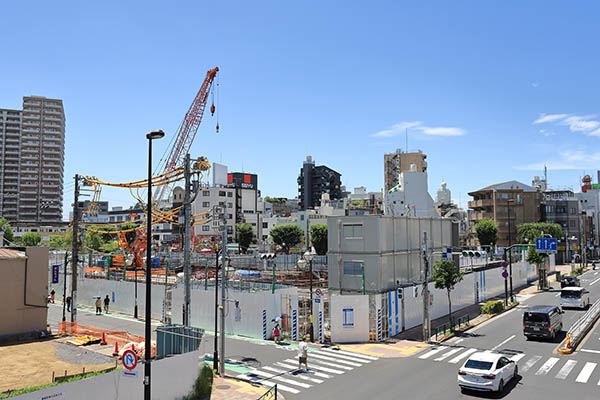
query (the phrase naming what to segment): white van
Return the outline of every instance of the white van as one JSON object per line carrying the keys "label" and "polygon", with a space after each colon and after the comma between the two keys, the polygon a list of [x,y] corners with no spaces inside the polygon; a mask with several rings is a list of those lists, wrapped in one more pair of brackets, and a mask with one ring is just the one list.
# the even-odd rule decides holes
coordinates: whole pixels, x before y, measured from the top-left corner
{"label": "white van", "polygon": [[580,287],[566,287],[561,290],[560,303],[561,307],[568,307],[585,308],[590,305],[590,299],[589,292],[587,289]]}

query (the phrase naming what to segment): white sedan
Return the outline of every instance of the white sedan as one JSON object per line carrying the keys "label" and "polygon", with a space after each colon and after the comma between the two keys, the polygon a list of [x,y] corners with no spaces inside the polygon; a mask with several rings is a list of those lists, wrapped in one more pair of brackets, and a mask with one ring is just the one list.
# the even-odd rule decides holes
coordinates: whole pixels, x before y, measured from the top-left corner
{"label": "white sedan", "polygon": [[487,351],[485,352],[479,352],[472,354],[458,371],[458,384],[462,391],[465,389],[502,392],[507,382],[518,376],[518,368],[515,362],[509,359],[502,354]]}

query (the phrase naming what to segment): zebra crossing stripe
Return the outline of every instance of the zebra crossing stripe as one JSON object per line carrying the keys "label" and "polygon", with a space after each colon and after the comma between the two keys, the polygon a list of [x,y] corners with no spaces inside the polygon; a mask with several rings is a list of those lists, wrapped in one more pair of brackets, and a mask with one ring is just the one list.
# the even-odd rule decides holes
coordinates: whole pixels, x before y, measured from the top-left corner
{"label": "zebra crossing stripe", "polygon": [[433,355],[438,353],[448,348],[447,346],[441,346],[439,347],[434,349],[418,357],[420,359],[426,359]]}
{"label": "zebra crossing stripe", "polygon": [[263,377],[283,382],[292,385],[298,386],[307,389],[313,386],[311,385],[294,381],[294,380],[279,376],[274,375],[270,373],[264,372],[257,369],[251,370],[251,374],[256,375],[263,376]]}
{"label": "zebra crossing stripe", "polygon": [[284,374],[291,375],[297,378],[319,384],[324,382],[325,381],[319,379],[308,377],[304,375],[301,373],[296,374],[292,374],[293,371],[288,371],[271,367],[269,366],[263,366],[262,369],[280,374]]}
{"label": "zebra crossing stripe", "polygon": [[521,354],[517,354],[511,357],[510,360],[514,361],[516,363],[526,355],[522,353]]}
{"label": "zebra crossing stripe", "polygon": [[[278,367],[279,366],[286,368],[291,368],[295,370],[298,368],[292,363],[291,365],[283,362],[277,362],[275,363]],[[330,378],[333,376],[325,374],[324,373],[311,370],[310,373],[313,375],[323,378]]]}
{"label": "zebra crossing stripe", "polygon": [[[329,352],[325,352],[320,350],[318,351],[310,353],[313,354],[322,354],[340,359],[349,360],[353,362],[361,363],[366,364],[366,363],[370,363],[372,361],[361,359],[359,359],[352,357],[344,355],[337,354]],[[360,366],[363,364],[360,364],[356,366]]]}
{"label": "zebra crossing stripe", "polygon": [[[355,368],[346,366],[340,365],[334,363],[328,362],[322,360],[323,357],[319,357],[313,356],[311,353],[310,360],[311,358],[311,363],[314,364],[315,362],[332,367],[342,369],[349,371],[353,370]],[[295,357],[296,359],[300,356],[296,355]]]}
{"label": "zebra crossing stripe", "polygon": [[329,355],[324,355],[321,353],[316,352],[312,352],[310,356],[312,358],[322,359],[325,360],[330,361],[334,361],[342,364],[349,365],[355,367],[359,367],[363,365],[361,364],[345,360],[343,360],[328,356]]}
{"label": "zebra crossing stripe", "polygon": [[577,363],[577,361],[573,360],[568,360],[565,364],[559,371],[556,376],[557,379],[566,379],[566,378],[570,373],[573,369]]}
{"label": "zebra crossing stripe", "polygon": [[[238,380],[239,379],[245,380],[249,382],[259,383],[270,388],[271,387],[275,386],[276,383],[268,380],[262,380],[258,381],[257,379],[244,374],[242,374],[237,376]],[[301,392],[300,391],[296,389],[285,386],[281,384],[277,383],[277,389],[280,390],[288,392],[293,394],[297,394]]]}
{"label": "zebra crossing stripe", "polygon": [[467,357],[471,354],[478,351],[479,350],[471,348],[462,353],[449,361],[447,362],[454,364],[456,364],[463,359]]}
{"label": "zebra crossing stripe", "polygon": [[378,360],[378,357],[371,356],[358,353],[349,352],[349,351],[340,350],[336,350],[329,348],[323,348],[320,350],[330,352],[334,354],[342,354],[360,358],[363,358],[367,360],[371,360],[373,361]]}
{"label": "zebra crossing stripe", "polygon": [[527,371],[536,363],[541,359],[542,359],[542,356],[534,356],[528,360],[523,366],[521,369],[522,372],[526,372]]}
{"label": "zebra crossing stripe", "polygon": [[596,368],[597,363],[587,362],[586,363],[576,379],[576,382],[583,383],[587,383],[587,382],[595,368]]}
{"label": "zebra crossing stripe", "polygon": [[[344,373],[344,371],[342,371],[330,368],[319,366],[321,365],[315,365],[311,362],[309,369],[315,369],[319,371],[322,371],[336,374],[340,375]],[[293,359],[286,359],[285,361],[293,364],[297,361]]]}
{"label": "zebra crossing stripe", "polygon": [[447,358],[459,352],[465,348],[460,347],[452,350],[444,354],[440,357],[436,358],[435,361],[442,361]]}
{"label": "zebra crossing stripe", "polygon": [[546,375],[553,367],[559,360],[559,358],[551,357],[536,371],[535,375]]}

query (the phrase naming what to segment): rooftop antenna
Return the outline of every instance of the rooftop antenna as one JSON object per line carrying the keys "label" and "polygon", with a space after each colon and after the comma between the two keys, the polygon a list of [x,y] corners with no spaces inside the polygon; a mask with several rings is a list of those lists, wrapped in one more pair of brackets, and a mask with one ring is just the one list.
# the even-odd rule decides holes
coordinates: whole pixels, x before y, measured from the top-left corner
{"label": "rooftop antenna", "polygon": [[410,152],[408,150],[408,128],[405,128],[405,145],[406,153]]}
{"label": "rooftop antenna", "polygon": [[544,179],[546,187],[546,189],[548,188],[548,184],[547,171],[547,167],[548,166],[544,165]]}

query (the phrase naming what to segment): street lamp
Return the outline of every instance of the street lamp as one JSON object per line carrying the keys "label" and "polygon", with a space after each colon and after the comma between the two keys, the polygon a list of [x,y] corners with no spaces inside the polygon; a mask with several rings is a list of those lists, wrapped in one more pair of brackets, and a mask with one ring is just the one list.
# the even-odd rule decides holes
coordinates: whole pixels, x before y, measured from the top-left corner
{"label": "street lamp", "polygon": [[146,307],[145,324],[145,340],[144,395],[145,400],[151,400],[151,385],[150,381],[151,371],[151,252],[151,226],[152,204],[152,140],[164,137],[165,133],[161,130],[154,130],[146,135],[148,141],[148,187],[147,216],[147,230],[146,247],[147,251],[146,258],[146,290],[145,303]]}
{"label": "street lamp", "polygon": [[310,329],[309,333],[310,335],[310,341],[312,342],[314,341],[313,318],[313,314],[312,310],[313,306],[313,277],[312,262],[314,255],[312,252],[307,250],[303,255],[304,259],[309,262],[309,274],[310,306]]}

